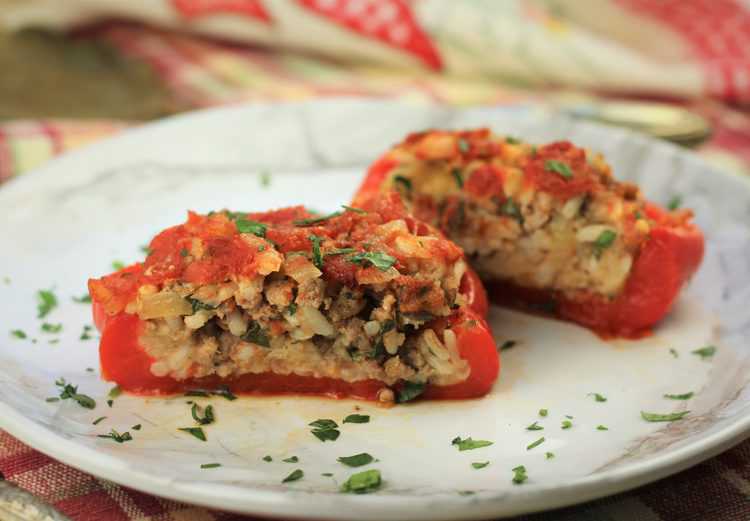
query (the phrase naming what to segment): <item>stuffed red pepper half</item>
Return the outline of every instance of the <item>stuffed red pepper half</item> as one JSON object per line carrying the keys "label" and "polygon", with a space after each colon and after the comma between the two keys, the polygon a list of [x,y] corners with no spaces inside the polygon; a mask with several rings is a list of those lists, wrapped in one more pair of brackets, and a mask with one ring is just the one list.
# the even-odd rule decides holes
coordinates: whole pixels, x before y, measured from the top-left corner
{"label": "stuffed red pepper half", "polygon": [[607,336],[638,336],[645,333],[668,313],[683,285],[697,269],[703,257],[704,241],[701,231],[692,223],[690,210],[667,211],[647,202],[636,185],[616,181],[603,157],[563,141],[539,147],[481,129],[469,131],[430,131],[410,135],[373,164],[354,201],[358,204],[392,190],[400,192],[413,214],[438,228],[465,250],[467,258],[487,286],[492,300],[572,320]]}
{"label": "stuffed red pepper half", "polygon": [[416,398],[470,398],[487,394],[497,377],[500,362],[492,336],[481,313],[483,290],[477,278],[468,275],[462,251],[435,229],[408,216],[396,193],[360,208],[347,207],[329,216],[314,216],[300,206],[261,214],[218,212],[203,216],[190,212],[186,223],[164,230],[152,240],[146,261],[89,282],[96,324],[102,331],[100,354],[103,378],[117,383],[123,390],[144,394],[177,393],[185,390],[226,388],[236,393],[303,393],[392,402]]}

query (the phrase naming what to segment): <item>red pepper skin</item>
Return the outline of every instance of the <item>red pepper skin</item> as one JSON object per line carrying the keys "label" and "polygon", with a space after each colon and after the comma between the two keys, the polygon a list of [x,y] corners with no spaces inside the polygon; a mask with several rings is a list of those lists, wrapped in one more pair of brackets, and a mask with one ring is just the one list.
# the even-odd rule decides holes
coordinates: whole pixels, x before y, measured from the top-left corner
{"label": "red pepper skin", "polygon": [[488,283],[488,291],[495,302],[553,315],[586,326],[606,338],[614,337],[637,338],[650,334],[652,328],[669,313],[682,287],[700,266],[704,253],[704,238],[702,232],[692,224],[672,224],[666,211],[650,203],[646,208],[647,215],[656,222],[635,260],[622,293],[611,300],[599,295],[581,292],[570,297],[554,292],[525,288],[502,282]]}
{"label": "red pepper skin", "polygon": [[[377,402],[379,393],[386,385],[375,380],[348,382],[334,379],[292,375],[278,375],[273,373],[247,374],[229,380],[216,377],[193,378],[179,381],[168,377],[157,377],[149,371],[153,360],[139,343],[138,339],[145,323],[134,314],[121,313],[104,320],[100,348],[101,373],[104,380],[115,382],[125,391],[142,395],[170,395],[193,389],[210,389],[227,388],[238,394],[272,395],[289,394],[319,395],[335,398],[353,398]],[[450,323],[457,337],[460,354],[471,365],[471,373],[467,381],[456,385],[441,387],[429,387],[423,396],[429,399],[457,399],[479,397],[489,392],[499,373],[499,361],[493,338],[484,319],[470,309],[450,318]],[[94,317],[102,317],[104,313],[102,305],[95,302],[93,306]],[[437,327],[445,327],[448,321],[444,320]],[[99,326],[102,320],[94,320]]]}
{"label": "red pepper skin", "polygon": [[461,281],[459,292],[465,296],[469,307],[472,310],[478,315],[483,318],[487,317],[489,309],[488,297],[485,288],[478,275],[472,268],[467,265],[467,269]]}

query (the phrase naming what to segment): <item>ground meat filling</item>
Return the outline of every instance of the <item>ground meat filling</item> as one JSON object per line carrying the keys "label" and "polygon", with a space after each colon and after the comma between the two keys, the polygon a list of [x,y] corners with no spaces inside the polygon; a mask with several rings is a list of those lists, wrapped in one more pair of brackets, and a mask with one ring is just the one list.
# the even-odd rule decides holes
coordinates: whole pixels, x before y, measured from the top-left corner
{"label": "ground meat filling", "polygon": [[[257,272],[251,275],[231,275],[224,281],[205,284],[177,280],[141,285],[125,311],[136,314],[146,323],[139,341],[153,360],[151,373],[180,380],[216,375],[222,378],[264,373],[334,378],[350,382],[374,379],[391,386],[401,381],[446,385],[462,382],[469,376],[469,365],[459,355],[455,334],[449,329],[434,331],[429,325],[435,319],[449,316],[464,303],[458,289],[466,267],[458,249],[448,259],[432,251],[448,241],[439,236],[415,235],[403,220],[398,219],[372,227],[369,236],[372,243],[393,245],[392,253],[399,256],[393,265],[370,266],[360,261],[351,273],[343,270],[358,261],[356,248],[342,246],[341,237],[320,236],[311,251],[295,251],[270,239],[242,233],[243,239],[257,247]],[[202,252],[200,248],[186,252],[187,264],[200,261]],[[327,276],[330,270],[336,271],[337,276]],[[347,234],[356,235],[356,227]]]}
{"label": "ground meat filling", "polygon": [[614,298],[622,291],[634,261],[653,224],[644,211],[645,202],[636,186],[615,181],[609,167],[601,157],[567,143],[555,143],[542,147],[492,135],[486,130],[468,132],[428,132],[411,136],[387,155],[395,166],[388,174],[382,190],[394,189],[400,192],[417,217],[434,224],[465,250],[468,260],[484,279],[511,281],[518,286],[573,293],[583,290]]}

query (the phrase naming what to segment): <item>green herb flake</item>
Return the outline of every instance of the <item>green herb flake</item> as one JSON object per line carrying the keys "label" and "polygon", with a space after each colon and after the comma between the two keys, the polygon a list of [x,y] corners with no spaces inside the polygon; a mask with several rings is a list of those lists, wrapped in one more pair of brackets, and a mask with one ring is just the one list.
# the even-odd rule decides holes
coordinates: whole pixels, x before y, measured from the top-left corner
{"label": "green herb flake", "polygon": [[573,424],[572,423],[570,420],[563,420],[561,424],[561,429],[567,429],[571,428]]}
{"label": "green herb flake", "polygon": [[471,463],[471,466],[475,469],[480,469],[484,468],[488,466],[490,462],[488,461],[484,461],[486,462],[475,462]]}
{"label": "green herb flake", "polygon": [[694,395],[694,392],[687,392],[689,393],[679,394],[664,394],[663,397],[668,399],[677,400],[687,400],[691,399]]}
{"label": "green herb flake", "polygon": [[350,414],[343,421],[343,423],[353,423],[358,424],[369,423],[370,419],[370,415]]}
{"label": "green herb flake", "polygon": [[21,339],[25,339],[27,338],[27,334],[22,330],[18,329],[10,331],[10,335],[16,338]]}
{"label": "green herb flake", "polygon": [[40,328],[42,332],[47,333],[53,334],[57,334],[61,332],[63,328],[63,323],[53,324],[45,322],[41,326]]}
{"label": "green herb flake", "polygon": [[202,469],[211,469],[218,468],[222,466],[220,463],[209,463],[205,464],[201,464],[200,467]]}
{"label": "green herb flake", "polygon": [[412,183],[410,179],[404,176],[400,175],[393,176],[393,182],[401,184],[406,192],[411,195],[412,189]]}
{"label": "green herb flake", "polygon": [[51,311],[57,307],[58,303],[57,297],[55,295],[52,290],[39,290],[37,293],[37,318],[45,318]]}
{"label": "green herb flake", "polygon": [[462,491],[458,491],[459,496],[470,496],[476,494],[476,492],[474,491],[468,490],[464,490]]}
{"label": "green herb flake", "polygon": [[92,425],[97,425],[108,417],[104,416],[103,416],[98,418],[92,422]]}
{"label": "green herb flake", "polygon": [[531,431],[535,431],[542,430],[545,428],[541,426],[539,426],[537,421],[534,421],[532,424],[526,427],[526,430]]}
{"label": "green herb flake", "polygon": [[465,139],[461,138],[460,137],[457,141],[457,145],[459,150],[461,153],[465,153],[469,152],[470,148],[470,144]]}
{"label": "green herb flake", "polygon": [[504,201],[500,207],[500,214],[513,218],[519,222],[523,222],[523,216],[521,210],[519,206],[512,198],[509,198]]}
{"label": "green herb flake", "polygon": [[670,348],[669,352],[674,358],[678,358],[679,357],[679,353],[673,348]]}
{"label": "green herb flake", "polygon": [[545,442],[545,437],[541,437],[530,444],[526,447],[526,450],[530,450],[540,445]]}
{"label": "green herb flake", "polygon": [[312,255],[313,263],[318,269],[323,270],[323,257],[321,253],[321,244],[325,238],[314,235],[311,235],[307,238],[312,242]]}
{"label": "green herb flake", "polygon": [[406,381],[403,385],[397,392],[397,396],[396,399],[397,403],[405,403],[413,400],[420,396],[424,392],[425,388],[425,383],[410,382]]}
{"label": "green herb flake", "polygon": [[607,400],[607,398],[601,394],[599,393],[590,393],[586,396],[594,396],[596,402],[606,402]]}
{"label": "green herb flake", "polygon": [[148,256],[151,255],[152,251],[152,250],[149,245],[141,245],[139,248],[140,251]]}
{"label": "green herb flake", "polygon": [[327,472],[325,473],[321,473],[321,476],[327,477],[331,477],[334,475],[331,473]]}
{"label": "green herb flake", "polygon": [[708,359],[712,358],[715,354],[717,349],[714,345],[708,345],[692,351],[690,353],[700,356],[701,359]]}
{"label": "green herb flake", "polygon": [[48,344],[53,345],[55,345],[59,343],[60,341],[60,339],[56,338],[48,341]]}
{"label": "green herb flake", "polygon": [[521,143],[523,142],[519,139],[515,137],[510,136],[506,136],[505,138],[505,142],[509,144],[516,145]]}
{"label": "green herb flake", "polygon": [[566,179],[570,179],[574,176],[569,166],[565,163],[561,161],[553,160],[545,160],[545,170],[549,172],[554,172]]}
{"label": "green herb flake", "polygon": [[593,245],[594,250],[597,257],[601,255],[605,249],[609,248],[614,242],[617,236],[616,232],[609,230],[602,231],[594,242]]}
{"label": "green herb flake", "polygon": [[60,401],[60,398],[58,397],[49,397],[44,400],[48,403],[55,403]]}
{"label": "green herb flake", "polygon": [[119,271],[125,268],[125,264],[124,262],[119,260],[116,260],[111,263],[112,268],[116,271]]}
{"label": "green herb flake", "polygon": [[543,417],[547,417],[548,415],[548,409],[544,409],[544,408],[538,411],[539,416]]}
{"label": "green herb flake", "polygon": [[361,252],[350,257],[349,261],[356,264],[361,264],[366,261],[373,265],[375,267],[382,271],[386,271],[392,267],[396,263],[397,259],[392,256],[382,252]]}
{"label": "green herb flake", "polygon": [[78,386],[74,386],[67,383],[64,378],[61,378],[54,383],[61,389],[59,397],[62,400],[71,399],[77,402],[82,407],[88,409],[93,409],[97,406],[95,400],[87,395],[78,392]]}
{"label": "green herb flake", "polygon": [[86,369],[87,372],[93,372],[91,373],[95,372],[94,368],[89,367],[87,368]]}
{"label": "green herb flake", "polygon": [[270,338],[266,330],[256,321],[251,321],[251,322],[247,330],[241,337],[242,340],[268,348],[270,347]]}
{"label": "green herb flake", "polygon": [[291,456],[291,457],[284,459],[281,461],[288,463],[297,463],[299,460],[300,459],[296,456]]}
{"label": "green herb flake", "polygon": [[545,459],[550,460],[548,459],[553,459],[555,457],[554,453],[550,452],[545,452]]}
{"label": "green herb flake", "polygon": [[263,457],[262,460],[266,462],[272,462],[273,460],[271,456],[269,455],[267,455]]}
{"label": "green herb flake", "polygon": [[129,432],[119,433],[114,429],[112,429],[109,434],[96,436],[100,438],[111,439],[118,443],[123,443],[129,441],[133,439]]}
{"label": "green herb flake", "polygon": [[340,491],[344,493],[348,493],[363,494],[372,492],[378,489],[382,483],[381,475],[379,470],[372,469],[354,474],[342,485]]}
{"label": "green herb flake", "polygon": [[513,468],[512,471],[514,474],[512,481],[515,484],[521,484],[526,481],[528,477],[526,473],[526,469],[523,465]]}
{"label": "green herb flake", "polygon": [[260,173],[259,177],[259,181],[260,185],[262,188],[266,188],[270,187],[271,183],[271,176],[270,172],[264,170]]}
{"label": "green herb flake", "polygon": [[352,467],[358,467],[366,465],[373,462],[374,458],[370,454],[366,453],[360,453],[355,455],[337,458],[337,461],[347,466]]}
{"label": "green herb flake", "polygon": [[324,222],[328,220],[342,215],[342,211],[336,211],[329,214],[317,217],[310,218],[298,220],[294,220],[293,224],[298,227],[303,227],[312,226]]}
{"label": "green herb flake", "polygon": [[671,211],[673,211],[679,208],[682,204],[682,200],[683,200],[681,195],[674,195],[669,201],[667,205],[667,208]]}
{"label": "green herb flake", "polygon": [[242,234],[252,234],[261,238],[265,238],[267,229],[267,225],[259,222],[245,219],[237,219],[235,222],[238,232]]}
{"label": "green herb flake", "polygon": [[328,419],[319,419],[312,422],[308,425],[316,428],[327,429],[333,429],[338,428],[338,424],[334,420]]}
{"label": "green herb flake", "polygon": [[641,411],[641,417],[645,420],[649,422],[668,422],[680,420],[684,418],[690,411],[685,411],[673,413],[665,414],[653,413]]}
{"label": "green herb flake", "polygon": [[452,440],[451,444],[457,447],[459,451],[472,450],[488,446],[493,445],[493,441],[483,440],[474,440],[470,437],[463,439],[457,437]]}
{"label": "green herb flake", "polygon": [[513,340],[508,340],[504,342],[498,347],[498,351],[504,351],[513,348],[516,344],[517,346],[517,341]]}
{"label": "green herb flake", "polygon": [[608,427],[607,427],[603,425],[598,425],[596,428],[596,430],[602,431],[606,431],[609,430]]}
{"label": "green herb flake", "polygon": [[340,436],[340,432],[338,429],[338,425],[335,421],[328,419],[319,419],[310,423],[309,426],[314,427],[311,431],[312,434],[318,438],[321,442],[330,441],[335,441]]}
{"label": "green herb flake", "polygon": [[110,389],[110,390],[108,394],[108,397],[113,399],[119,397],[122,393],[122,389],[118,386],[120,385],[117,385]]}
{"label": "green herb flake", "polygon": [[205,433],[201,427],[190,427],[188,428],[178,428],[177,430],[188,433],[201,441],[206,442],[207,440]]}
{"label": "green herb flake", "polygon": [[458,168],[453,168],[451,171],[451,175],[452,175],[459,189],[462,189],[464,185],[464,181],[463,179],[461,170]]}
{"label": "green herb flake", "polygon": [[114,401],[110,399],[106,402],[109,408],[111,408],[114,402],[112,402]]}
{"label": "green herb flake", "polygon": [[84,294],[79,297],[74,296],[72,299],[73,302],[81,304],[90,304],[92,301],[91,296],[88,294]]}
{"label": "green herb flake", "polygon": [[136,431],[140,431],[142,427],[142,425],[141,424],[137,424],[133,426],[132,425],[131,429]]}
{"label": "green herb flake", "polygon": [[92,338],[91,333],[93,331],[93,327],[89,325],[84,325],[81,334],[79,338],[82,341],[90,340]]}
{"label": "green herb flake", "polygon": [[212,424],[215,420],[215,418],[212,405],[206,406],[202,417],[200,414],[200,409],[199,405],[194,403],[191,409],[191,414],[194,420],[200,425],[207,425]]}
{"label": "green herb flake", "polygon": [[294,316],[296,314],[297,308],[297,304],[293,302],[292,303],[291,302],[287,308],[287,311],[290,316]]}
{"label": "green herb flake", "polygon": [[341,205],[345,210],[360,214],[367,214],[368,212],[362,209],[350,206],[345,205]]}
{"label": "green herb flake", "polygon": [[297,481],[301,479],[304,475],[304,473],[301,469],[297,469],[292,472],[285,478],[282,481],[282,483],[287,483]]}

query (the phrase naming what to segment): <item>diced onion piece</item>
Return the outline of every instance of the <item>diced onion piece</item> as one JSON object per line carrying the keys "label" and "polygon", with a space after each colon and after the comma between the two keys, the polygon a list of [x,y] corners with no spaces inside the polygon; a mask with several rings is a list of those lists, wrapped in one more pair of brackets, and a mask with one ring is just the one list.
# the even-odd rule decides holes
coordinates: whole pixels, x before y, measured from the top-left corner
{"label": "diced onion piece", "polygon": [[176,293],[171,291],[164,291],[156,294],[140,297],[139,304],[138,314],[141,319],[146,320],[158,318],[174,317],[192,314],[192,307],[190,303]]}

